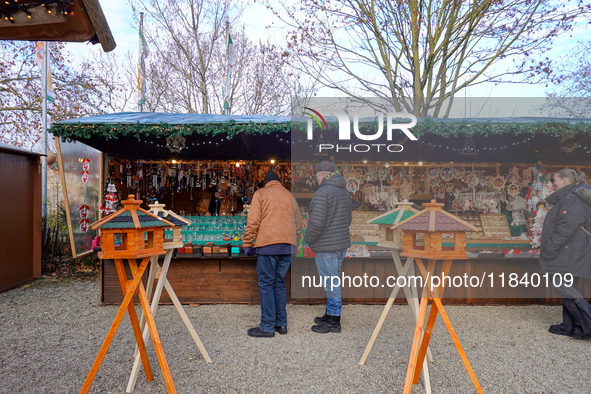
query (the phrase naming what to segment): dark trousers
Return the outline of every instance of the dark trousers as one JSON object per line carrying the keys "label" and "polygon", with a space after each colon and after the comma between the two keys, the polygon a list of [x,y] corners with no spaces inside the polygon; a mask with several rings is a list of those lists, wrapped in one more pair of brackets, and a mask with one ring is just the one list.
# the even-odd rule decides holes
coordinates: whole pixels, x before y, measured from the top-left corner
{"label": "dark trousers", "polygon": [[576,329],[585,335],[591,335],[591,307],[575,287],[577,281],[575,281],[572,286],[568,287],[564,284],[559,287],[555,287],[557,294],[562,298],[563,306],[563,323],[559,326],[566,332],[572,332]]}
{"label": "dark trousers", "polygon": [[287,326],[287,317],[286,308],[287,298],[284,278],[287,272],[291,262],[291,255],[257,255],[257,269],[260,298],[261,312],[261,321],[259,327],[262,331],[274,332],[274,326]]}

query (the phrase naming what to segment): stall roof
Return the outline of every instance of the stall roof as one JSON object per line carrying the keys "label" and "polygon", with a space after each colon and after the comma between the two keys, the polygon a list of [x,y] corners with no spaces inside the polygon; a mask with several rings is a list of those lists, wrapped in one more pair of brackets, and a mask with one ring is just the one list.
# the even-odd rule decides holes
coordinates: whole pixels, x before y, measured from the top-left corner
{"label": "stall roof", "polygon": [[[124,112],[87,117],[54,123],[49,131],[58,137],[79,141],[100,150],[112,158],[167,160],[175,155],[184,160],[227,160],[238,157],[245,160],[265,160],[270,159],[293,160],[295,151],[301,160],[312,160],[320,158],[307,151],[311,145],[306,138],[296,138],[297,133],[306,133],[309,118],[303,117],[293,118],[285,116],[193,114]],[[420,141],[407,142],[401,134],[399,144],[411,143],[412,148],[399,153],[380,152],[372,156],[375,160],[420,161],[432,161],[445,162],[463,160],[483,162],[512,162],[517,160],[523,162],[581,163],[588,162],[591,152],[587,147],[591,138],[591,118],[560,118],[520,117],[513,118],[436,119],[421,117],[411,131]],[[327,117],[328,131],[323,131],[324,142],[328,144],[338,144],[338,123],[335,118]],[[375,134],[378,122],[373,118],[362,118],[359,123],[361,133]],[[359,160],[357,152],[349,153],[339,151],[339,160]],[[176,139],[184,141],[186,147],[178,154],[172,150]],[[384,132],[376,143],[390,143]],[[476,150],[468,156],[464,154],[466,145]],[[467,137],[473,137],[473,141],[468,141]],[[582,149],[575,149],[575,144]]]}
{"label": "stall roof", "polygon": [[79,124],[83,125],[92,124],[135,124],[158,125],[162,123],[174,125],[201,125],[211,123],[224,123],[233,122],[237,124],[246,124],[253,122],[258,124],[267,123],[285,123],[290,121],[292,117],[282,116],[242,115],[225,115],[185,113],[187,114],[173,113],[141,112],[121,112],[123,113],[106,114],[86,117],[58,122],[60,124]]}
{"label": "stall roof", "polygon": [[49,41],[82,42],[89,41],[94,44],[100,42],[105,52],[111,51],[115,48],[116,44],[98,0],[74,0],[70,2],[50,1],[46,4],[42,1],[29,1],[24,2],[12,1],[3,1],[0,5],[0,14],[8,17],[0,22],[0,40]]}
{"label": "stall roof", "polygon": [[[304,132],[307,126],[307,117],[244,115],[188,114],[168,113],[124,112],[123,113],[107,114],[63,121],[55,123],[50,130],[54,135],[74,139],[88,139],[94,137],[117,138],[121,136],[143,136],[152,135],[160,137],[175,136],[189,136],[194,134],[211,135],[226,134],[229,139],[241,133],[252,134],[268,134],[274,132],[288,133],[295,130]],[[452,118],[418,118],[417,125],[412,128],[413,134],[418,137],[427,134],[438,135],[445,138],[460,136],[485,136],[507,134],[517,135],[522,134],[542,134],[560,136],[572,136],[580,134],[591,134],[591,118],[506,117],[504,118],[472,118],[468,119]],[[375,130],[376,118],[364,118],[360,120],[362,132]],[[338,130],[338,120],[334,117],[326,117],[330,130]]]}
{"label": "stall roof", "polygon": [[40,156],[43,154],[35,152],[34,152],[3,143],[0,143],[0,151],[5,151],[17,154],[26,155],[36,156]]}

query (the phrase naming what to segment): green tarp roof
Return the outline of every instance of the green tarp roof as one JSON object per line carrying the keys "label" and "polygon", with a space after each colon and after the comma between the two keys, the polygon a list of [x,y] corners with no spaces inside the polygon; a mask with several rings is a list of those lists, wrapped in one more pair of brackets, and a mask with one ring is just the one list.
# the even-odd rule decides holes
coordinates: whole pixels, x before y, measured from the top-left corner
{"label": "green tarp roof", "polygon": [[[230,138],[242,133],[249,134],[267,134],[277,132],[289,133],[291,131],[306,132],[308,117],[267,116],[255,115],[228,115],[125,112],[86,117],[58,122],[53,124],[49,131],[54,135],[74,139],[89,139],[93,137],[116,138],[123,136],[147,136],[151,135],[159,137],[201,135],[212,136],[223,134]],[[419,118],[416,126],[411,129],[413,134],[418,137],[427,134],[435,134],[443,137],[460,136],[515,134],[545,134],[563,136],[591,133],[591,118],[506,117],[502,118],[473,118],[469,119],[449,118],[444,119],[426,118]],[[375,132],[377,122],[376,118],[362,118],[360,122],[360,131]],[[330,130],[338,130],[337,117],[325,116]]]}

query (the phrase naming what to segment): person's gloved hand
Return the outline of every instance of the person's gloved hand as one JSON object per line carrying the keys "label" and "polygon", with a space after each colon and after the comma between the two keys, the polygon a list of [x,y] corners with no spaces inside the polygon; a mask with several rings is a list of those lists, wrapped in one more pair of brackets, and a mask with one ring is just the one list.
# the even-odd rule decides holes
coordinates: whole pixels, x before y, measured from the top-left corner
{"label": "person's gloved hand", "polygon": [[254,248],[252,247],[245,247],[244,250],[245,254],[249,257],[250,257],[254,256],[256,252]]}

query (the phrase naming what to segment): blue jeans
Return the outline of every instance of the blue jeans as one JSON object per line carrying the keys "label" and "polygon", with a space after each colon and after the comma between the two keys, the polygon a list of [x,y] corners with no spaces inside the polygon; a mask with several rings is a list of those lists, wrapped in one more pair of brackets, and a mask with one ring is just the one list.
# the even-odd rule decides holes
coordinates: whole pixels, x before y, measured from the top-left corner
{"label": "blue jeans", "polygon": [[[341,251],[317,253],[315,259],[319,275],[324,284],[324,277],[338,276],[340,279],[342,262],[346,255],[346,249]],[[331,280],[327,278],[324,288],[327,294],[326,311],[327,315],[336,316],[341,316],[341,310],[342,306],[341,297],[341,290],[340,286],[331,288]]]}
{"label": "blue jeans", "polygon": [[287,272],[291,262],[291,255],[257,255],[257,269],[260,298],[261,312],[261,321],[259,327],[262,331],[275,332],[274,326],[287,326],[287,317],[286,308],[287,298],[284,278]]}

